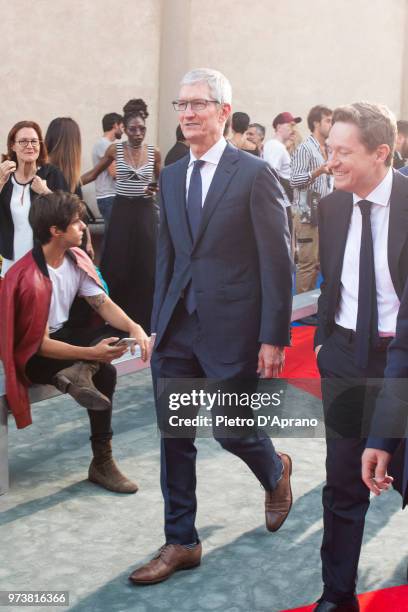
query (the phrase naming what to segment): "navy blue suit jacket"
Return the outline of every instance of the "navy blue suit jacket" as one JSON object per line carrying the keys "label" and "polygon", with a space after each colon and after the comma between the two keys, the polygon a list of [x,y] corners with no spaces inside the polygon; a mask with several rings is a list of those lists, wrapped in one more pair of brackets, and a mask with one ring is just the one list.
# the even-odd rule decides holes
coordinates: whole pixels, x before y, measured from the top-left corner
{"label": "navy blue suit jacket", "polygon": [[284,196],[276,175],[267,163],[228,144],[219,162],[204,204],[201,222],[196,239],[192,240],[186,212],[186,174],[190,155],[162,170],[160,177],[161,218],[156,273],[156,284],[152,317],[152,330],[157,333],[155,348],[159,348],[166,329],[171,335],[170,319],[190,280],[195,292],[198,317],[211,355],[220,363],[233,363],[246,360],[262,342],[282,346],[289,344],[289,328],[291,312],[292,264],[290,252],[290,239],[284,207]]}
{"label": "navy blue suit jacket", "polygon": [[[407,281],[402,298],[397,321],[396,336],[390,345],[388,351],[384,385],[378,399],[372,425],[372,434],[367,441],[367,448],[377,448],[394,453],[402,442],[401,437],[407,428],[408,414],[408,288]],[[408,450],[405,442],[402,474],[398,480],[398,487],[404,498],[404,503],[408,503]],[[394,475],[391,467],[389,472]],[[391,437],[382,437],[387,435]]]}

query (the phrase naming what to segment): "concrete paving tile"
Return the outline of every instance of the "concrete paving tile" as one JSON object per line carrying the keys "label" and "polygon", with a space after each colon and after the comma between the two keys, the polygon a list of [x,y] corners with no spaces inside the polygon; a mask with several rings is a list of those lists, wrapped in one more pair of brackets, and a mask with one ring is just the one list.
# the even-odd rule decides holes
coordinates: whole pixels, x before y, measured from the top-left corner
{"label": "concrete paving tile", "polygon": [[[64,395],[33,406],[34,425],[18,432],[10,420],[10,450],[11,490],[0,498],[0,540],[1,544],[0,589],[60,589],[70,591],[70,610],[77,612],[177,612],[274,612],[311,602],[320,595],[321,490],[324,479],[324,439],[283,438],[276,441],[276,448],[292,455],[294,503],[291,513],[281,530],[273,535],[265,531],[263,509],[263,491],[244,464],[226,452],[211,438],[198,439],[197,488],[198,505],[197,524],[204,550],[202,565],[193,571],[180,572],[164,583],[148,587],[133,587],[126,577],[138,565],[148,560],[163,543],[163,506],[159,481],[159,439],[157,435],[149,371],[144,371],[119,379],[113,418],[115,456],[123,471],[138,482],[140,489],[136,495],[122,496],[104,491],[86,480],[90,460],[89,431],[86,412]],[[368,515],[360,568],[359,591],[404,584],[407,562],[407,515],[401,512],[399,495],[393,492],[374,500]],[[315,401],[298,390],[291,390],[292,400],[301,406]]]}

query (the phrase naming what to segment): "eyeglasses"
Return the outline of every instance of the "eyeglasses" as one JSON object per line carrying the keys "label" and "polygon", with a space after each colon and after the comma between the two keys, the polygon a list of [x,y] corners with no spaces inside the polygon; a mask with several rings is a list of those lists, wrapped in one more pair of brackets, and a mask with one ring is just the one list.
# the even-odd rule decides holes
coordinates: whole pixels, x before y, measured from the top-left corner
{"label": "eyeglasses", "polygon": [[195,100],[191,100],[187,101],[181,100],[177,100],[172,102],[175,111],[179,112],[183,112],[187,110],[189,104],[192,111],[204,111],[210,103],[220,104],[219,100],[205,99],[197,99]]}
{"label": "eyeglasses", "polygon": [[40,147],[39,146],[42,141],[41,141],[38,139],[23,139],[18,141],[17,142],[17,143],[20,147],[24,149],[28,147],[30,145],[34,148]]}

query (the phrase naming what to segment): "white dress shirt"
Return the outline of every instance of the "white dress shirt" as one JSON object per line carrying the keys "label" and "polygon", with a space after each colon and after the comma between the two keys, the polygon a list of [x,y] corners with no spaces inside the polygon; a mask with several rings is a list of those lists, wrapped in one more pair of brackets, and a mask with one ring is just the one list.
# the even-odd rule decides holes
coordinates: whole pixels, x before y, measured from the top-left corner
{"label": "white dress shirt", "polygon": [[[378,330],[381,335],[395,335],[397,315],[400,303],[392,282],[388,264],[388,238],[390,199],[393,177],[392,169],[390,168],[383,180],[365,199],[373,203],[371,209],[371,225],[373,241],[378,313]],[[358,303],[359,273],[359,265],[362,224],[362,215],[358,203],[363,199],[353,193],[353,209],[346,243],[341,276],[340,299],[338,308],[335,318],[335,322],[344,328],[356,330]]]}
{"label": "white dress shirt", "polygon": [[[202,183],[202,205],[203,207],[209,189],[219,162],[224,152],[227,142],[223,136],[219,141],[210,148],[200,159],[206,163],[200,168]],[[189,186],[194,163],[198,158],[195,157],[190,148],[190,159],[187,170],[186,181],[186,202],[187,200]]]}
{"label": "white dress shirt", "polygon": [[264,150],[263,157],[277,173],[280,177],[289,181],[291,174],[291,156],[283,143],[275,138],[267,141],[264,146]]}

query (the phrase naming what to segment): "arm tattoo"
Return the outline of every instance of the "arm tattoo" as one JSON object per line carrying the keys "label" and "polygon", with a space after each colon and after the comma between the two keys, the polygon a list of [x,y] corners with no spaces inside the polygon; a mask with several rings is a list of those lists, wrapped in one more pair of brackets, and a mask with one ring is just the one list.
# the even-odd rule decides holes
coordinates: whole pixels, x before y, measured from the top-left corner
{"label": "arm tattoo", "polygon": [[98,311],[101,306],[106,302],[107,297],[105,293],[103,293],[96,295],[92,296],[88,296],[87,295],[86,300],[91,307],[95,310]]}

